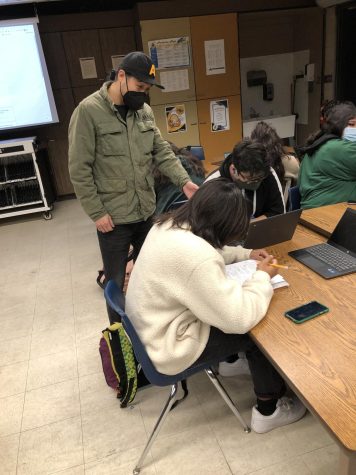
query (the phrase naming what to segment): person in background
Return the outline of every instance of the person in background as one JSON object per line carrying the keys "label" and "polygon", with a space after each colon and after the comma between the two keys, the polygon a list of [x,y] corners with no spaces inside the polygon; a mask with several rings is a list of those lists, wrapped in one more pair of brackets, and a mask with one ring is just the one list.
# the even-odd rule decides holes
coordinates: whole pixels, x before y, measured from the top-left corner
{"label": "person in background", "polygon": [[233,152],[226,157],[219,169],[213,172],[208,176],[206,181],[221,176],[231,181],[241,190],[244,197],[252,203],[252,218],[258,218],[263,216],[268,217],[279,214],[286,213],[282,187],[281,183],[276,172],[270,165],[267,158],[267,152],[265,146],[257,142],[252,141],[248,139],[244,139],[234,147]]}
{"label": "person in background", "polygon": [[301,208],[312,208],[356,199],[356,108],[351,102],[336,104],[328,113],[323,129],[323,133],[313,142],[307,145],[302,149],[304,156],[301,165],[298,184],[301,196]]}
{"label": "person in background", "polygon": [[[169,178],[162,174],[158,168],[155,168],[153,174],[155,180],[156,204],[156,210],[155,214],[159,215],[160,214],[168,211],[172,203],[186,200],[185,196],[169,179]],[[179,160],[191,179],[191,181],[200,186],[203,182],[205,178],[205,170],[202,161],[185,148],[178,148],[174,143],[169,142],[174,153]]]}
{"label": "person in background", "polygon": [[[206,363],[219,357],[224,358],[240,350],[245,352],[250,366],[257,402],[252,411],[251,427],[255,432],[263,433],[293,422],[304,416],[305,408],[296,397],[285,398],[285,382],[246,333],[265,317],[273,292],[271,278],[277,270],[269,264],[277,262],[266,251],[245,249],[240,246],[229,247],[229,243],[246,238],[249,221],[246,202],[240,190],[231,180],[219,178],[203,184],[189,201],[177,210],[159,216],[146,238],[131,275],[126,296],[126,311],[155,367],[159,372],[169,375],[177,374],[194,364]],[[242,285],[226,275],[225,265],[250,258],[256,259],[258,263],[256,272]]]}
{"label": "person in background", "polygon": [[[259,142],[265,146],[267,153],[266,158],[269,164],[276,172],[283,187],[285,187],[286,179],[291,179],[292,186],[297,182],[300,164],[298,159],[292,155],[286,154],[283,149],[282,142],[275,129],[265,122],[261,121],[255,127],[251,134],[251,140]],[[286,202],[286,195],[285,197],[284,196]]]}
{"label": "person in background", "polygon": [[[152,85],[163,87],[156,83],[154,64],[151,59],[142,52],[132,52],[125,56],[117,72],[116,80],[104,83],[100,90],[83,100],[74,111],[69,124],[69,172],[77,196],[86,213],[95,223],[106,276],[107,279],[114,279],[119,287],[123,288],[127,256],[131,244],[135,260],[152,223],[152,216],[155,210],[156,202],[152,172],[153,165],[157,166],[189,199],[198,187],[193,183],[156,126],[153,112],[147,103],[149,90]],[[117,318],[112,311],[108,308],[110,322]]]}

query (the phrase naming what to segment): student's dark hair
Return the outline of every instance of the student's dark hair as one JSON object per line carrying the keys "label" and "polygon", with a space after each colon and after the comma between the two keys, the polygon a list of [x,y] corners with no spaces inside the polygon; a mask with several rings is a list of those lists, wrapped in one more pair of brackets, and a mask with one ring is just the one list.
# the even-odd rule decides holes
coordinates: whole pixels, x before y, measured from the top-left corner
{"label": "student's dark hair", "polygon": [[264,145],[267,153],[266,158],[269,165],[274,168],[282,184],[284,178],[285,170],[282,162],[282,158],[285,154],[282,145],[281,140],[277,133],[275,129],[265,122],[261,120],[256,126],[251,133],[251,140],[260,143]]}
{"label": "student's dark hair", "polygon": [[356,109],[355,105],[351,102],[344,102],[334,106],[328,113],[326,117],[325,130],[326,133],[333,134],[342,137],[343,132],[345,128],[348,124],[349,120],[356,117]]}
{"label": "student's dark hair", "polygon": [[267,156],[267,152],[265,146],[260,143],[252,141],[248,139],[244,139],[234,147],[231,158],[233,164],[238,172],[247,173],[251,175],[268,175],[270,166],[266,158]]}
{"label": "student's dark hair", "polygon": [[[194,176],[202,178],[206,177],[205,176],[205,170],[202,161],[185,148],[181,148],[177,147],[173,142],[169,142],[173,152],[180,160],[182,165],[190,176]],[[161,173],[156,166],[153,171],[153,175],[155,180],[155,184],[156,186],[167,183],[170,183],[170,179]]]}
{"label": "student's dark hair", "polygon": [[188,225],[192,233],[204,239],[216,248],[220,248],[234,241],[240,241],[245,239],[247,233],[249,222],[249,217],[247,211],[247,204],[240,190],[234,183],[227,179],[220,177],[209,181],[203,184],[187,202],[183,206],[172,212],[161,215],[155,220],[158,225],[171,221],[172,227],[183,228]]}

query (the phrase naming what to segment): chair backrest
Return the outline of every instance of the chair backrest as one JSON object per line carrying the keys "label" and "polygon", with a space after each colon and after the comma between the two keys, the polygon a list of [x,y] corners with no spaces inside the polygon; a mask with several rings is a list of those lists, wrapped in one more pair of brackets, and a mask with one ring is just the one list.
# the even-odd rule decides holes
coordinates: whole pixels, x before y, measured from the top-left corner
{"label": "chair backrest", "polygon": [[201,146],[196,146],[190,145],[185,148],[189,151],[198,158],[200,159],[198,160],[205,160],[205,156],[203,147]]}
{"label": "chair backrest", "polygon": [[293,211],[299,209],[300,209],[301,197],[300,193],[299,188],[298,186],[294,186],[289,188],[289,211]]}
{"label": "chair backrest", "polygon": [[167,209],[167,211],[171,211],[179,208],[183,205],[189,201],[187,200],[182,200],[178,201],[175,201],[170,204]]}
{"label": "chair backrest", "polygon": [[130,320],[124,310],[125,297],[122,291],[113,280],[110,280],[105,287],[104,295],[108,304],[120,317],[126,333],[130,340],[136,357],[142,368],[147,379],[153,384],[159,386],[164,386],[175,383],[177,380],[177,376],[171,376],[163,375],[156,370],[146,351],[146,350]]}

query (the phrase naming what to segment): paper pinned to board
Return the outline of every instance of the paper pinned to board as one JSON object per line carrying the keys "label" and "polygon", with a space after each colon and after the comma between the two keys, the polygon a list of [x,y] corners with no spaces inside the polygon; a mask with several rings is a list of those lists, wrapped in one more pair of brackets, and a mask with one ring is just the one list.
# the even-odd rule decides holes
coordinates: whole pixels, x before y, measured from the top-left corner
{"label": "paper pinned to board", "polygon": [[97,78],[97,71],[96,67],[95,58],[93,57],[88,57],[84,58],[79,58],[80,66],[83,80],[84,79]]}
{"label": "paper pinned to board", "polygon": [[[257,267],[257,262],[254,260],[246,260],[234,264],[226,265],[226,272],[227,276],[237,281],[242,285],[243,283],[251,278]],[[282,287],[289,286],[288,282],[279,274],[278,274],[271,279],[272,288],[275,289]]]}

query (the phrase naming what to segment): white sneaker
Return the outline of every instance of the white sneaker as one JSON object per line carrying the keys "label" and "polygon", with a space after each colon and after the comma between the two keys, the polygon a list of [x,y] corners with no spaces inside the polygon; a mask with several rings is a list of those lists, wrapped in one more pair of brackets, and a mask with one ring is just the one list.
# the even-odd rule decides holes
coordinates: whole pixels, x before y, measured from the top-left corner
{"label": "white sneaker", "polygon": [[256,406],[252,408],[251,428],[257,433],[265,433],[282,426],[295,422],[303,417],[306,411],[305,407],[297,397],[290,398],[286,397],[283,397],[278,400],[276,409],[272,415],[268,416],[264,416],[257,410]]}
{"label": "white sneaker", "polygon": [[250,371],[247,360],[248,359],[239,357],[236,361],[232,363],[224,362],[220,362],[219,365],[218,371],[220,375],[224,377],[228,377],[244,375],[251,375]]}

